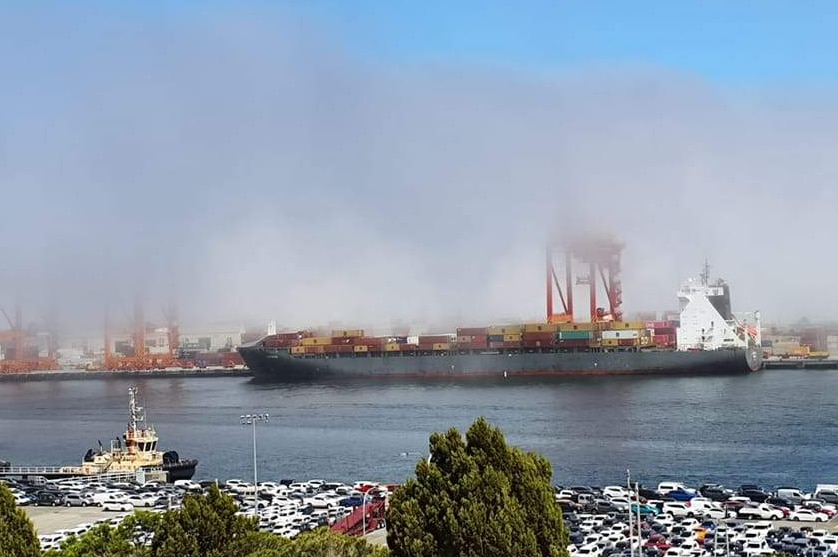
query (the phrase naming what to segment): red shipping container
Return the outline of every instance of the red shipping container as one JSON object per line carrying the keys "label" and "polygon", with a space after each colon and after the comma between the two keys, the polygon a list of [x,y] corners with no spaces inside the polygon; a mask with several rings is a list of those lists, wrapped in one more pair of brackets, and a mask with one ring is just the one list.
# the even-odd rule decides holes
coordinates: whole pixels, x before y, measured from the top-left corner
{"label": "red shipping container", "polygon": [[525,348],[537,349],[538,348],[551,348],[554,344],[552,340],[547,341],[535,340],[523,340],[520,345]]}
{"label": "red shipping container", "polygon": [[503,344],[503,348],[520,348],[521,346],[521,342],[519,341],[506,341],[501,344]]}
{"label": "red shipping container", "polygon": [[618,341],[618,345],[621,346],[634,346],[638,343],[636,343],[637,339],[619,339]]}
{"label": "red shipping container", "polygon": [[557,346],[565,348],[582,348],[590,346],[590,341],[585,339],[560,339],[557,344]]}
{"label": "red shipping container", "polygon": [[488,347],[492,349],[496,349],[503,348],[504,346],[504,342],[500,341],[494,341],[488,343]]}
{"label": "red shipping container", "polygon": [[305,353],[308,354],[321,354],[325,352],[325,346],[306,346],[305,349]]}
{"label": "red shipping container", "polygon": [[403,344],[399,345],[399,350],[402,351],[415,351],[418,349],[418,345],[414,344]]}
{"label": "red shipping container", "polygon": [[653,330],[655,335],[675,335],[677,331],[675,327],[657,327]]}
{"label": "red shipping container", "polygon": [[431,345],[441,343],[446,343],[451,342],[451,338],[447,335],[428,335],[426,336],[419,336],[418,340],[420,345],[429,344]]}
{"label": "red shipping container", "polygon": [[555,337],[555,333],[551,332],[524,332],[522,335],[522,341],[531,341],[552,342]]}
{"label": "red shipping container", "polygon": [[481,328],[471,327],[469,328],[459,328],[456,330],[457,336],[486,336],[487,332],[487,328],[483,327]]}
{"label": "red shipping container", "polygon": [[473,350],[478,349],[484,349],[488,348],[488,344],[484,337],[483,339],[475,339],[465,345],[468,348]]}
{"label": "red shipping container", "polygon": [[675,335],[653,335],[653,343],[656,345],[666,346],[676,344],[676,339]]}
{"label": "red shipping container", "polygon": [[352,344],[359,345],[366,345],[372,347],[381,347],[386,343],[387,337],[356,337],[352,339],[351,338]]}

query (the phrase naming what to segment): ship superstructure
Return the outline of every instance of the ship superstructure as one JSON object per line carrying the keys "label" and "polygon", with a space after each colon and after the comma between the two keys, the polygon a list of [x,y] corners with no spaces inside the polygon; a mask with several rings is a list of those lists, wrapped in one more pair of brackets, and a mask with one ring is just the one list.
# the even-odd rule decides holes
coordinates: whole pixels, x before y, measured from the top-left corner
{"label": "ship superstructure", "polygon": [[699,280],[689,279],[681,287],[678,293],[680,305],[680,323],[677,333],[677,349],[682,350],[714,350],[730,348],[739,348],[746,349],[754,346],[761,347],[761,339],[760,312],[756,311],[737,315],[732,312],[729,287],[721,278],[711,283],[709,273],[709,265],[705,262],[705,268]]}

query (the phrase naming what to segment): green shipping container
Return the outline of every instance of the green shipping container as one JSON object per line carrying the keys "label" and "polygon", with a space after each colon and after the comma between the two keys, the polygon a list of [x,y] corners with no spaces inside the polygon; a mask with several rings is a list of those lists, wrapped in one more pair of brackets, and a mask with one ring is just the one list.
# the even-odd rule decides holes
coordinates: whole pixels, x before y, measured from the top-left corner
{"label": "green shipping container", "polygon": [[589,340],[593,338],[593,333],[590,331],[560,331],[558,338],[561,340]]}

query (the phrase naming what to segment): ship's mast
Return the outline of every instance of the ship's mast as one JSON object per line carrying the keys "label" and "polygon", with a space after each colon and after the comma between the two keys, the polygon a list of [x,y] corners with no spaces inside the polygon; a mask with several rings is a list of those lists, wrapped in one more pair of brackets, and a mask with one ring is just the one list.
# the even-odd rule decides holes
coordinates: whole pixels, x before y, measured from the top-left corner
{"label": "ship's mast", "polygon": [[700,276],[701,278],[701,282],[702,286],[708,286],[710,278],[710,271],[709,260],[705,259],[703,271]]}
{"label": "ship's mast", "polygon": [[136,397],[137,387],[129,387],[129,423],[128,427],[129,433],[136,433],[138,422],[143,422],[145,419],[143,412],[144,408],[136,404]]}

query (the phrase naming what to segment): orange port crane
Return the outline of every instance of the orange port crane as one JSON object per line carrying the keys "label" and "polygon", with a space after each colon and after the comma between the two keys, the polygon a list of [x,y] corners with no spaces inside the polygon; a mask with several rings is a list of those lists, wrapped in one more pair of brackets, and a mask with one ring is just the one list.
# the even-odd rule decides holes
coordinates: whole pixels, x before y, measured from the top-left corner
{"label": "orange port crane", "polygon": [[[112,341],[107,309],[105,317],[105,345],[103,363],[103,368],[110,371],[143,370],[162,369],[168,367],[181,365],[176,356],[176,348],[171,345],[173,335],[170,327],[169,334],[169,352],[165,354],[149,354],[146,345],[146,326],[141,300],[135,299],[132,331],[131,335],[133,348],[133,355],[115,355],[111,346]],[[167,317],[171,326],[174,310],[170,309]],[[173,334],[177,339],[177,328]]]}
{"label": "orange port crane", "polygon": [[16,306],[14,322],[4,309],[0,308],[10,327],[9,331],[0,331],[0,343],[5,347],[5,358],[0,361],[0,373],[24,373],[36,371],[45,371],[58,369],[58,365],[52,353],[46,358],[28,358],[26,352],[26,333],[23,326],[22,312],[20,306]]}
{"label": "orange port crane", "polygon": [[[574,307],[573,286],[578,285],[587,285],[589,289],[590,314],[592,322],[603,321],[622,321],[623,316],[622,305],[621,264],[620,260],[623,244],[609,238],[578,238],[564,243],[548,245],[546,252],[546,290],[547,322],[552,323],[572,322],[574,318]],[[562,254],[564,261],[564,288],[561,283],[554,262],[557,254]],[[598,284],[601,283],[607,298],[608,308],[599,307],[597,301]],[[588,267],[588,275],[577,276],[574,283],[574,262]],[[554,293],[558,294],[563,310],[557,313],[554,304]]]}

